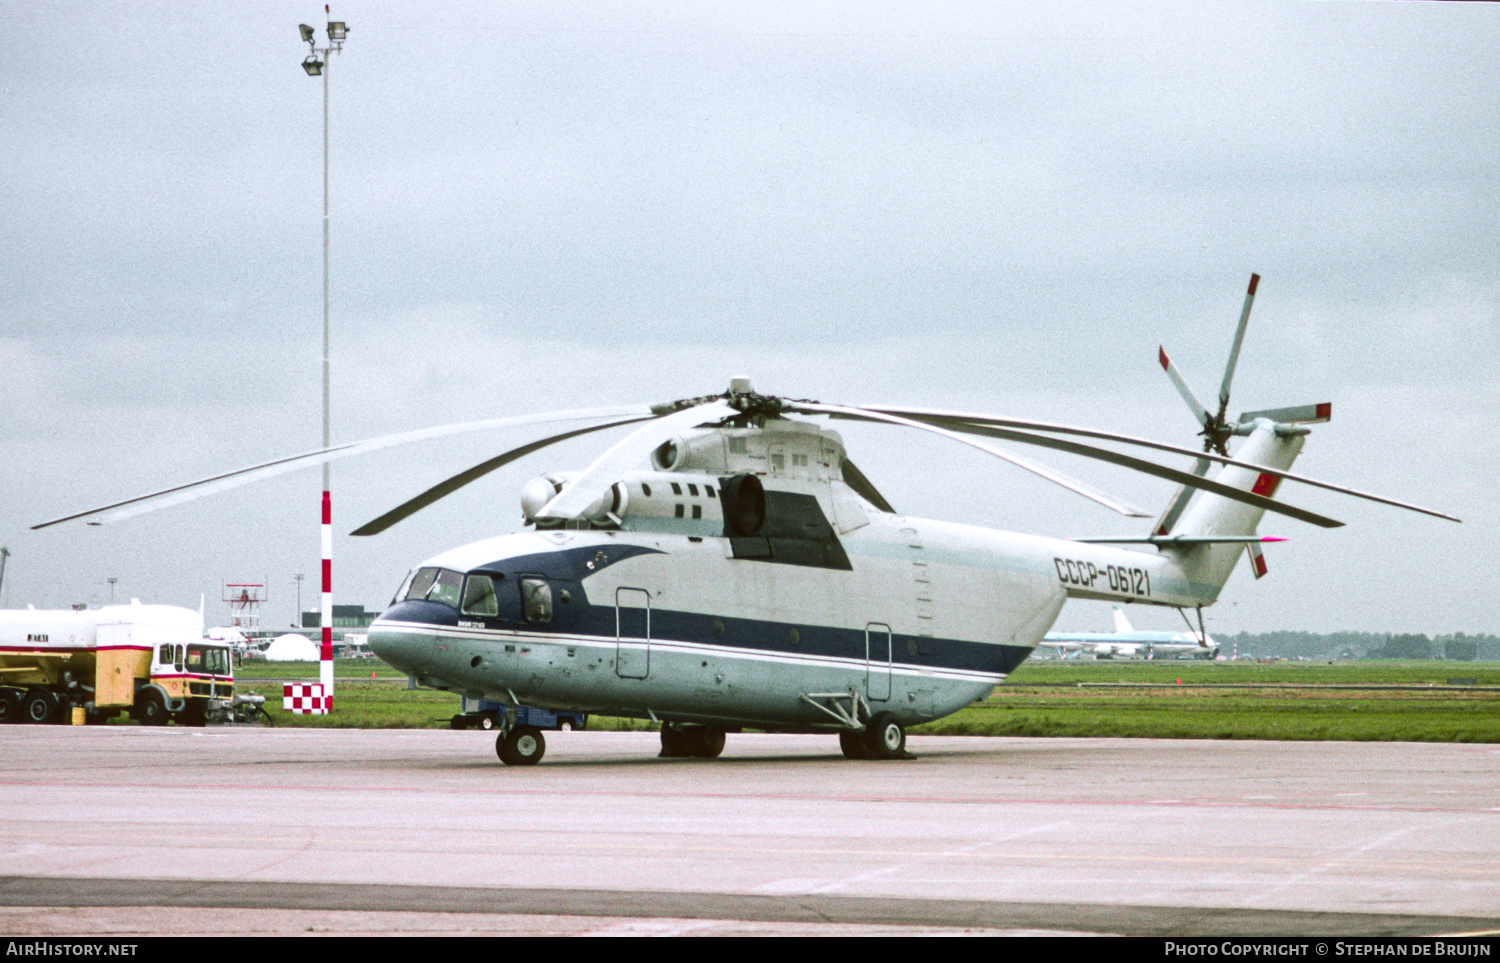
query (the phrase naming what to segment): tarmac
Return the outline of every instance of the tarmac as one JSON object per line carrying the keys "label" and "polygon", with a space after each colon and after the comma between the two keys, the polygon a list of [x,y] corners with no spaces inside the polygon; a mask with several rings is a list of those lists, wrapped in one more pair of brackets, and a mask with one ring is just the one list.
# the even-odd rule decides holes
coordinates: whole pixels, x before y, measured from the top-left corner
{"label": "tarmac", "polygon": [[1154,936],[1406,936],[1500,933],[1500,745],[911,737],[911,760],[846,761],[831,736],[733,734],[718,760],[658,759],[654,733],[549,732],[546,758],[534,767],[505,767],[495,759],[493,734],[457,731],[14,726],[0,726],[0,933],[8,936],[189,934],[630,935],[1112,934]]}

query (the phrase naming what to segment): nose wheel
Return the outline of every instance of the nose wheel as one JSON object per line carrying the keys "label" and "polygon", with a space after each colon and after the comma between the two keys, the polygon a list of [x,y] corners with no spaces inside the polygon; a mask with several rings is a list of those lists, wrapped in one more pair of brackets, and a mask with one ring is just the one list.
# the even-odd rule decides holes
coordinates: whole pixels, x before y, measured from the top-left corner
{"label": "nose wheel", "polygon": [[545,740],[540,730],[529,726],[518,726],[504,731],[497,737],[496,752],[499,759],[505,764],[518,766],[533,765],[542,759],[545,752]]}

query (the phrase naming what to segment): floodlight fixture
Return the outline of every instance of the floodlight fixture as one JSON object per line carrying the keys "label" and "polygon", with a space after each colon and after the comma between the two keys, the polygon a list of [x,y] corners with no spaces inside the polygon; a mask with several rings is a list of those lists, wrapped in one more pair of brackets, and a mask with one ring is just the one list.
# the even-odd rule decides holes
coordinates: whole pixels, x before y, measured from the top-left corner
{"label": "floodlight fixture", "polygon": [[317,59],[316,55],[310,55],[302,63],[303,68],[309,76],[320,76],[324,65],[322,61]]}
{"label": "floodlight fixture", "polygon": [[327,31],[329,39],[334,42],[341,43],[347,38],[347,27],[345,22],[339,21],[331,21],[327,23]]}
{"label": "floodlight fixture", "polygon": [[302,41],[312,43],[314,38],[314,28],[306,24],[300,24],[299,27],[301,33]]}

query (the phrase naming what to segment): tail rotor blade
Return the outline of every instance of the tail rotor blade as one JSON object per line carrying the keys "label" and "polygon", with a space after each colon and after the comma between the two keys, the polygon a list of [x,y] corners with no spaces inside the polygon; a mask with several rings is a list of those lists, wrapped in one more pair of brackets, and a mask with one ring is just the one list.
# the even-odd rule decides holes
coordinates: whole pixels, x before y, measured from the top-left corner
{"label": "tail rotor blade", "polygon": [[1176,388],[1187,404],[1202,427],[1207,427],[1211,415],[1196,397],[1178,370],[1169,358],[1163,347],[1159,345],[1159,362]]}
{"label": "tail rotor blade", "polygon": [[1220,405],[1217,420],[1222,423],[1226,415],[1231,385],[1260,277],[1258,274],[1252,273],[1227,365],[1219,396]]}

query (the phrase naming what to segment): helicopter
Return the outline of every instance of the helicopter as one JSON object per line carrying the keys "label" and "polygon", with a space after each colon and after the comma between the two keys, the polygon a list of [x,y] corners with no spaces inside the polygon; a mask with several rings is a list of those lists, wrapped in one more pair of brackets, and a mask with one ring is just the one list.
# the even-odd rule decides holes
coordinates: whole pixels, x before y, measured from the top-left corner
{"label": "helicopter", "polygon": [[[724,392],[654,405],[553,412],[427,429],[324,449],[43,523],[40,527],[108,512],[107,522],[265,477],[397,444],[445,435],[548,422],[595,421],[521,445],[446,480],[351,533],[372,536],[504,465],[550,445],[595,431],[634,426],[582,471],[545,473],[522,487],[523,529],[442,552],[412,568],[367,635],[372,650],[419,685],[514,707],[501,720],[495,754],[507,765],[535,765],[546,752],[541,730],[514,722],[519,706],[646,719],[659,725],[662,757],[717,758],[729,734],[748,730],[836,733],[843,756],[853,759],[906,758],[906,730],[982,699],[1034,651],[1070,597],[1194,610],[1204,640],[1202,608],[1214,603],[1241,556],[1249,553],[1257,578],[1266,572],[1261,545],[1283,539],[1256,534],[1266,512],[1332,529],[1342,522],[1274,499],[1282,480],[1290,480],[1456,521],[1441,512],[1290,473],[1312,425],[1331,420],[1330,403],[1262,410],[1227,418],[1230,388],[1259,278],[1252,275],[1214,412],[1200,403],[1162,348],[1157,359],[1201,425],[1202,451],[1076,426],[979,414],[893,406],[850,406],[758,393],[747,378],[735,377]],[[933,433],[1004,459],[1131,518],[1151,515],[1091,487],[989,444],[989,439],[1032,445],[1112,463],[1179,484],[1147,535],[1059,540],[899,514],[848,456],[839,433],[807,418],[879,423]],[[1096,440],[1193,458],[1187,472],[1092,443]]]}

